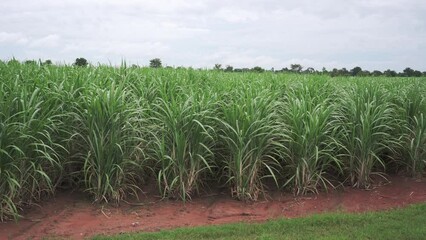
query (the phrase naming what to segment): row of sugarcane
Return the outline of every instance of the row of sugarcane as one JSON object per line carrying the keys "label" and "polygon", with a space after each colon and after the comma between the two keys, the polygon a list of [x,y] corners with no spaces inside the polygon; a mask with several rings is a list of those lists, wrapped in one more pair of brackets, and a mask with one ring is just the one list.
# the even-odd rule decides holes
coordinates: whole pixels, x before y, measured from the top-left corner
{"label": "row of sugarcane", "polygon": [[97,202],[119,202],[128,197],[137,196],[142,191],[148,179],[155,179],[162,197],[180,198],[184,201],[213,186],[224,186],[235,199],[255,201],[266,192],[267,188],[275,187],[296,195],[325,191],[342,184],[359,188],[370,188],[375,175],[386,179],[386,174],[400,173],[419,178],[425,173],[426,155],[426,78],[331,78],[327,76],[260,73],[228,73],[205,70],[179,69],[158,69],[103,66],[90,67],[22,65],[18,63],[0,63],[0,220],[17,219],[22,206],[34,203],[53,195],[60,189],[65,187],[86,191]]}

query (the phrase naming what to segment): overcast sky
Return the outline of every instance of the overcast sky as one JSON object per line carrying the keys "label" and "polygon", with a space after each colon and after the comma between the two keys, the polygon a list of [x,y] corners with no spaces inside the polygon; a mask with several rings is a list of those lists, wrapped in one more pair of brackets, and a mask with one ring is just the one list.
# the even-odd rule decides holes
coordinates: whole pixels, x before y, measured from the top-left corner
{"label": "overcast sky", "polygon": [[8,59],[14,57],[20,60],[31,59],[50,59],[55,62],[71,63],[78,57],[84,57],[92,63],[120,63],[122,59],[133,64],[147,65],[150,59],[160,57],[165,65],[203,67],[212,67],[216,63],[238,67],[259,67],[280,69],[293,63],[299,63],[306,67],[322,68],[345,67],[349,69],[358,66],[370,70],[384,70],[388,68],[400,71],[408,66],[426,72],[426,0],[286,0],[236,0],[232,1],[210,0],[154,0],[150,1],[138,0],[0,0],[0,59]]}

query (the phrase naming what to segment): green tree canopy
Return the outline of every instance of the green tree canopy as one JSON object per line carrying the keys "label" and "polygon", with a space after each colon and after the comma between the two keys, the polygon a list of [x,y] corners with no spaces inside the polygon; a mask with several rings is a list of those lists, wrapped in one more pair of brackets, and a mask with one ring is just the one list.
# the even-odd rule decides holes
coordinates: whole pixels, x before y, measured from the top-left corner
{"label": "green tree canopy", "polygon": [[232,72],[233,71],[233,67],[229,65],[227,65],[224,71],[227,72]]}
{"label": "green tree canopy", "polygon": [[352,76],[356,76],[360,74],[361,72],[362,74],[362,68],[357,66],[357,67],[354,68],[350,70],[351,77]]}
{"label": "green tree canopy", "polygon": [[260,72],[259,73],[266,71],[264,69],[258,66],[256,66],[252,68],[252,71],[256,72]]}
{"label": "green tree canopy", "polygon": [[160,68],[162,67],[162,63],[161,59],[157,58],[152,59],[150,61],[150,65],[148,65],[152,68]]}
{"label": "green tree canopy", "polygon": [[82,67],[86,67],[88,65],[88,61],[84,58],[80,57],[82,58],[76,58],[74,65],[77,66]]}
{"label": "green tree canopy", "polygon": [[291,64],[291,65],[290,67],[292,72],[295,72],[300,73],[302,71],[303,67],[299,64]]}

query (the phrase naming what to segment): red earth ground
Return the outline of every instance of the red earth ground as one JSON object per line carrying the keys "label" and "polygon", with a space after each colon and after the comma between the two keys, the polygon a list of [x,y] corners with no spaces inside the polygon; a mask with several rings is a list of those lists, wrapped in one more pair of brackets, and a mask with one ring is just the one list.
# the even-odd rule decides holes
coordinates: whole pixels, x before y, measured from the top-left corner
{"label": "red earth ground", "polygon": [[348,187],[326,193],[301,197],[295,197],[289,193],[277,192],[269,193],[270,197],[266,200],[247,203],[231,199],[226,193],[202,195],[185,204],[179,201],[161,200],[149,193],[142,197],[140,202],[136,204],[121,204],[120,206],[92,204],[85,194],[67,192],[59,193],[56,197],[24,211],[25,218],[15,222],[0,223],[0,239],[40,239],[46,237],[54,237],[80,239],[100,234],[112,235],[125,232],[152,231],[182,227],[228,223],[233,222],[255,222],[278,218],[290,218],[304,216],[315,213],[335,211],[358,212],[382,210],[405,206],[409,204],[426,202],[426,181],[417,180],[399,176],[392,176],[387,183],[382,182],[368,190],[353,189]]}

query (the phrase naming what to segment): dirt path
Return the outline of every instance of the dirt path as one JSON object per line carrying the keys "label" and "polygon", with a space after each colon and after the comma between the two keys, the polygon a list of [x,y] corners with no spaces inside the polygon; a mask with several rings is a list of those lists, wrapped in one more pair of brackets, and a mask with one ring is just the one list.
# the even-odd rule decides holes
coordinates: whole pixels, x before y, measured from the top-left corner
{"label": "dirt path", "polygon": [[176,201],[160,201],[156,198],[149,195],[143,199],[143,205],[135,205],[123,204],[119,207],[92,204],[87,196],[77,193],[60,193],[55,198],[45,202],[39,207],[34,207],[24,213],[26,218],[17,222],[0,223],[0,239],[38,239],[51,236],[75,239],[80,239],[98,234],[117,234],[123,232],[146,231],[153,231],[178,227],[217,224],[244,221],[252,222],[276,218],[289,218],[330,211],[342,211],[355,212],[372,211],[399,207],[414,203],[426,202],[426,181],[418,181],[408,178],[396,176],[390,178],[391,183],[374,188],[368,191],[348,188],[343,190],[296,198],[287,193],[271,193],[271,200],[252,203],[246,203],[234,200],[225,194],[219,194],[207,196],[201,196],[186,204]]}

